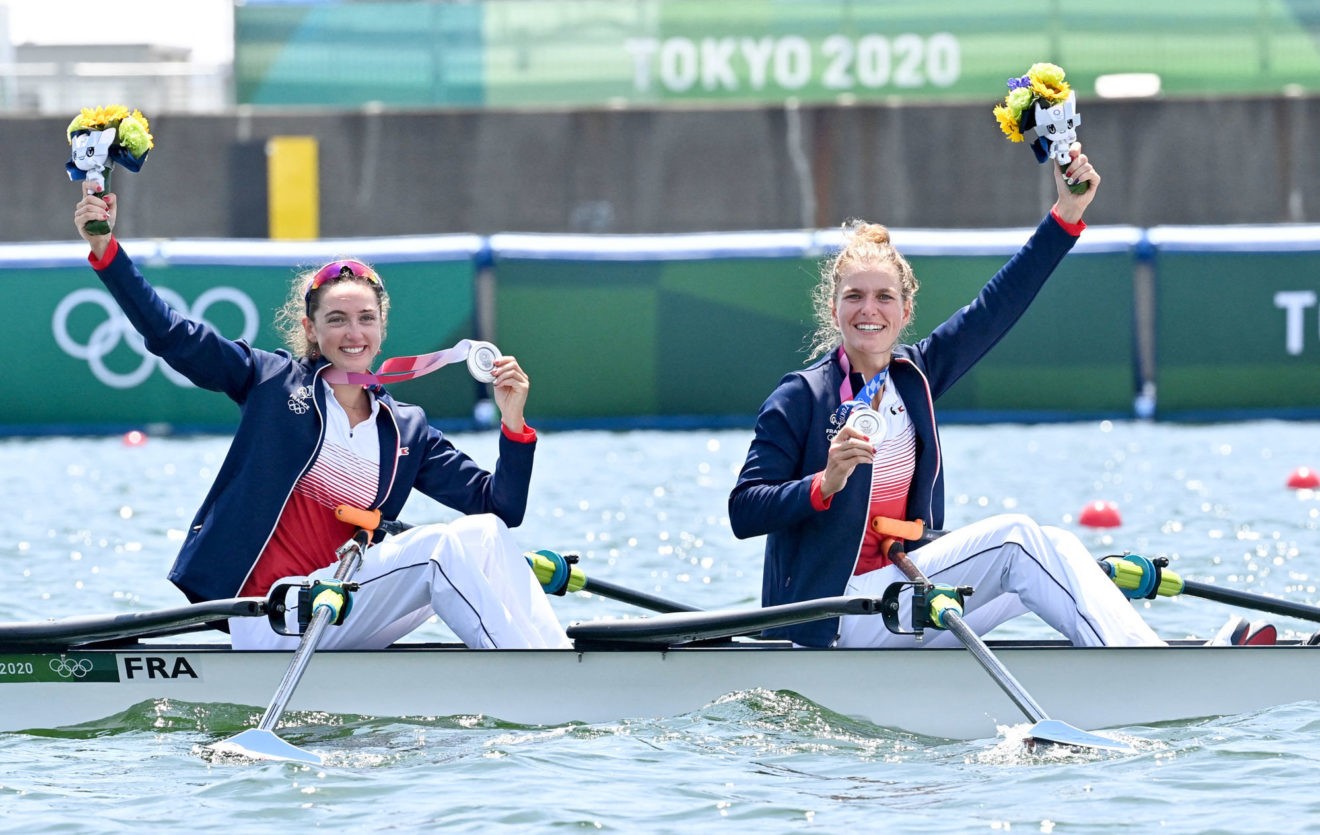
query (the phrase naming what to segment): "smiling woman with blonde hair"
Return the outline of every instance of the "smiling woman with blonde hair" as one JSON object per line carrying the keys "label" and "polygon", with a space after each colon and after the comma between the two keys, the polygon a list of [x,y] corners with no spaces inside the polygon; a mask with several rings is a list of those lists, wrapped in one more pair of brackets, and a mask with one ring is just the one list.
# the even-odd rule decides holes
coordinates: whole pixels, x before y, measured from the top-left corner
{"label": "smiling woman with blonde hair", "polygon": [[[806,369],[787,374],[762,406],[747,457],[729,500],[730,527],[738,538],[766,536],[762,602],[771,605],[849,594],[879,597],[891,583],[907,579],[889,559],[871,519],[919,520],[930,529],[944,526],[944,469],[934,403],[1012,328],[1083,230],[1082,216],[1097,192],[1101,178],[1076,144],[1067,171],[1054,171],[1058,201],[1021,250],[987,283],[975,300],[912,345],[901,341],[912,320],[919,283],[883,225],[851,222],[841,251],[825,261],[814,294],[817,323],[811,353],[822,357]],[[1031,610],[1077,645],[1156,645],[1162,643],[1072,533],[1039,525],[1024,515],[1003,514],[968,525],[927,543],[908,543],[912,561],[932,583],[976,589],[965,601],[966,623],[980,633]],[[913,637],[888,632],[881,618],[857,615],[767,630],[767,635],[809,646],[910,646]],[[924,643],[933,647],[957,643],[943,632]],[[909,623],[910,593],[901,596],[902,622]],[[1067,187],[1084,180],[1091,187],[1078,195]]]}

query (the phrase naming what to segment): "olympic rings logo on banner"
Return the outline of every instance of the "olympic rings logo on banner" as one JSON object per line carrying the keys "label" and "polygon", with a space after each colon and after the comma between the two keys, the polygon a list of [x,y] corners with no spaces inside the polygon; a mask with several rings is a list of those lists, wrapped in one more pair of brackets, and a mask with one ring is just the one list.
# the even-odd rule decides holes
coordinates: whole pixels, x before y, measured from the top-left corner
{"label": "olympic rings logo on banner", "polygon": [[64,678],[83,678],[92,671],[93,666],[91,661],[85,658],[75,660],[62,656],[57,659],[53,659],[48,663],[52,671]]}
{"label": "olympic rings logo on banner", "polygon": [[[143,338],[135,330],[108,292],[95,288],[83,288],[70,293],[56,306],[52,319],[52,332],[59,347],[70,356],[87,361],[94,376],[107,386],[120,389],[132,388],[139,385],[149,377],[153,369],[159,367],[166,378],[180,387],[192,387],[192,382],[146,350]],[[244,319],[243,331],[237,338],[250,342],[256,337],[260,319],[256,306],[247,294],[233,287],[216,287],[203,292],[190,308],[178,294],[168,289],[157,288],[157,292],[173,309],[186,318],[208,323],[204,316],[212,305],[228,302],[238,308]],[[106,313],[106,319],[94,328],[83,345],[70,335],[68,325],[71,312],[84,303],[99,307]],[[107,367],[105,360],[122,342],[142,358],[137,368],[128,372],[118,372]]]}

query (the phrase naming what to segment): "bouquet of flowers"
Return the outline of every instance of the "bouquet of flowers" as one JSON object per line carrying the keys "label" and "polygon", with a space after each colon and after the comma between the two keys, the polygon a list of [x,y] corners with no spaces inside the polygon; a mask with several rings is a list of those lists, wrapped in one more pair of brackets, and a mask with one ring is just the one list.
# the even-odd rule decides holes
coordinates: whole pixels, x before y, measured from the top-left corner
{"label": "bouquet of flowers", "polygon": [[[1035,63],[1024,76],[1007,79],[1009,91],[1002,104],[996,106],[993,112],[1003,133],[1013,142],[1029,141],[1039,164],[1052,158],[1064,169],[1071,163],[1069,146],[1078,139],[1076,130],[1081,121],[1076,105],[1075,95],[1065,78],[1064,69],[1049,63]],[[1089,187],[1089,183],[1081,182],[1068,187],[1075,193],[1084,193]]]}
{"label": "bouquet of flowers", "polygon": [[[67,139],[71,147],[71,158],[66,167],[70,180],[88,180],[95,185],[97,195],[109,191],[111,172],[116,162],[133,173],[139,171],[154,143],[147,118],[138,110],[129,111],[124,105],[113,105],[108,107],[84,108],[70,123],[67,130]],[[92,234],[108,234],[110,230],[105,221],[92,221],[85,226]]]}

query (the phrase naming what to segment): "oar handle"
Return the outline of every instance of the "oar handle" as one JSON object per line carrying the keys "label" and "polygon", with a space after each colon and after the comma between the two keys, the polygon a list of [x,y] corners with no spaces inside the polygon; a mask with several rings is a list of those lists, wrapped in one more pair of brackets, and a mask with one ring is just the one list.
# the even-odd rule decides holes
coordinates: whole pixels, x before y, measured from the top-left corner
{"label": "oar handle", "polygon": [[367,510],[357,508],[340,503],[335,510],[336,518],[342,521],[367,531],[375,531],[381,524],[381,513],[379,509]]}
{"label": "oar handle", "polygon": [[372,531],[380,530],[387,534],[394,535],[410,529],[413,525],[397,520],[383,519],[379,509],[371,510],[365,510],[346,505],[338,505],[335,511],[336,517],[341,521],[354,525],[363,530]]}
{"label": "oar handle", "polygon": [[[902,541],[920,541],[926,538],[926,530],[923,520],[908,521],[878,516],[871,518],[871,527],[881,538],[890,538]],[[932,537],[941,535],[945,532],[932,532]]]}

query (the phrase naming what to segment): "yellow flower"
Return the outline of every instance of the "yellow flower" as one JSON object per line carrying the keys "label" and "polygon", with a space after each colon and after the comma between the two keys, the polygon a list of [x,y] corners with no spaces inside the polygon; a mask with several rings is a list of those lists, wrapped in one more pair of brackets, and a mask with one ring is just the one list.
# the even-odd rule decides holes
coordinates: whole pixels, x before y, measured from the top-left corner
{"label": "yellow flower", "polygon": [[1020,131],[1019,121],[1015,112],[1005,105],[999,105],[994,108],[993,113],[997,120],[1001,131],[1013,142],[1021,142],[1025,139]]}
{"label": "yellow flower", "polygon": [[111,106],[92,108],[83,108],[80,113],[70,124],[67,132],[69,135],[78,130],[101,130],[112,125],[116,125],[130,114],[124,105],[111,105]]}
{"label": "yellow flower", "polygon": [[1067,98],[1071,90],[1070,85],[1064,80],[1065,74],[1064,70],[1056,65],[1049,63],[1036,63],[1030,68],[1027,74],[1031,83],[1031,90],[1049,104],[1057,104]]}

